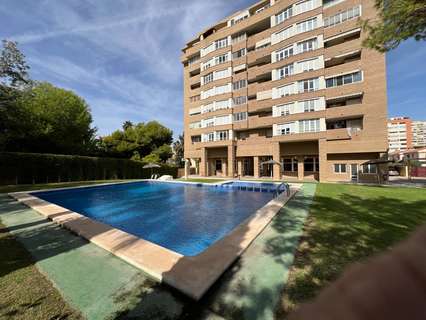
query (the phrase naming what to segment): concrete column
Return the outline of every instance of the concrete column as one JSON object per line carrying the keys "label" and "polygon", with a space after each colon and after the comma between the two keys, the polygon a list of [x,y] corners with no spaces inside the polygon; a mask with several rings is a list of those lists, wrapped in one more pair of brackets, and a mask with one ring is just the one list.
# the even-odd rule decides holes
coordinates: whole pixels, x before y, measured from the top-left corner
{"label": "concrete column", "polygon": [[254,178],[258,178],[260,177],[259,162],[259,158],[260,157],[256,156],[255,155],[253,164],[254,166]]}
{"label": "concrete column", "polygon": [[304,178],[304,158],[305,157],[301,156],[296,157],[298,158],[298,180],[303,180]]}
{"label": "concrete column", "polygon": [[221,159],[222,163],[222,174],[223,176],[227,176],[228,175],[227,170],[227,159]]}
{"label": "concrete column", "polygon": [[234,177],[235,159],[235,148],[233,145],[229,145],[231,146],[228,146],[228,176],[233,178]]}
{"label": "concrete column", "polygon": [[[279,143],[275,143],[274,145],[273,143],[273,152],[272,157],[273,155],[273,160],[279,163],[281,163],[280,158],[280,145]],[[274,180],[281,180],[282,176],[282,170],[281,165],[277,164],[276,164],[274,165],[273,166],[273,176]]]}
{"label": "concrete column", "polygon": [[241,176],[242,176],[243,166],[243,160],[239,159],[238,158],[237,163],[238,175]]}
{"label": "concrete column", "polygon": [[185,179],[189,179],[188,178],[190,174],[190,159],[185,159]]}
{"label": "concrete column", "polygon": [[200,172],[200,176],[208,176],[208,171],[207,154],[207,150],[206,148],[202,148],[201,151]]}
{"label": "concrete column", "polygon": [[[329,167],[328,169],[327,156],[326,139],[319,139],[319,149],[318,147],[319,153],[319,182],[323,182],[327,180],[328,173]],[[350,167],[349,165],[349,169],[350,171]]]}

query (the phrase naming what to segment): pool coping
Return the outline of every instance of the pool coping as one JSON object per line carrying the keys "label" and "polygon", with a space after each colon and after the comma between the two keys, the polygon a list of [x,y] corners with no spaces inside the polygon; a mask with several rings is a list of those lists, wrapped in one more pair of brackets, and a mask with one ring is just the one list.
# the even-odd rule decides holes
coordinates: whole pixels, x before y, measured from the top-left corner
{"label": "pool coping", "polygon": [[[64,190],[127,183],[131,183],[154,180],[145,179],[131,182],[105,183],[95,185],[32,191],[9,193],[11,197],[33,209],[54,222],[62,226],[115,255],[159,281],[163,282],[177,289],[195,300],[199,300],[204,294],[231,264],[240,256],[263,230],[280,210],[297,192],[300,188],[301,184],[290,183],[290,195],[288,196],[284,193],[273,199],[242,222],[227,235],[213,244],[197,256],[184,256],[178,253],[100,222],[96,221],[85,216],[41,199],[31,194],[35,192],[46,191]],[[158,181],[158,183],[177,183],[213,186],[209,183],[205,183],[178,181]]]}

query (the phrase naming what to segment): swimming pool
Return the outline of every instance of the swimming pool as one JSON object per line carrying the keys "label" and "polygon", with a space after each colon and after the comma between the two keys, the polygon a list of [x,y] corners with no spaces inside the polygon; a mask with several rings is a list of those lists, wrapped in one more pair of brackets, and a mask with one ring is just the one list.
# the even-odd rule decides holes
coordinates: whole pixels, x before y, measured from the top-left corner
{"label": "swimming pool", "polygon": [[229,233],[242,222],[271,200],[273,195],[268,192],[255,192],[233,188],[224,188],[197,184],[171,183],[144,181],[140,182],[42,192],[33,192],[34,196],[60,206],[138,237],[147,240],[185,256],[196,256]]}

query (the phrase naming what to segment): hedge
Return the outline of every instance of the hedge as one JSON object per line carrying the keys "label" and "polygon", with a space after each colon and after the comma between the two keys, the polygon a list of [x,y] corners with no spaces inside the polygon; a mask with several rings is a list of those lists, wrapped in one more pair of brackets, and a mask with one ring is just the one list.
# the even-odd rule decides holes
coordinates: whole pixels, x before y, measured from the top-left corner
{"label": "hedge", "polygon": [[[105,158],[78,156],[49,154],[21,153],[2,152],[0,155],[0,185],[46,183],[76,181],[101,180],[118,179],[141,179],[150,178],[151,174],[151,169],[143,169],[144,164],[140,162],[124,159]],[[176,179],[177,173],[177,168],[163,164],[160,168],[154,168],[152,172],[162,175],[171,175]]]}

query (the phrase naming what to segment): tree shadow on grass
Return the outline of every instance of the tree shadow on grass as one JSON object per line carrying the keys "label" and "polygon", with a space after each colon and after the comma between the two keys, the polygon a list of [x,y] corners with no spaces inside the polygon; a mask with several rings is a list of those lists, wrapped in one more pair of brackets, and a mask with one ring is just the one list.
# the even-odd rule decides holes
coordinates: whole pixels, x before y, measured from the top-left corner
{"label": "tree shadow on grass", "polygon": [[350,193],[342,193],[337,197],[327,197],[319,193],[316,197],[298,249],[296,255],[290,278],[283,292],[283,303],[278,307],[277,318],[283,318],[298,305],[315,297],[320,290],[339,276],[347,265],[356,262],[360,262],[391,247],[405,238],[420,225],[426,222],[426,194],[413,200],[394,197],[390,194],[385,196],[370,197],[360,196]]}

